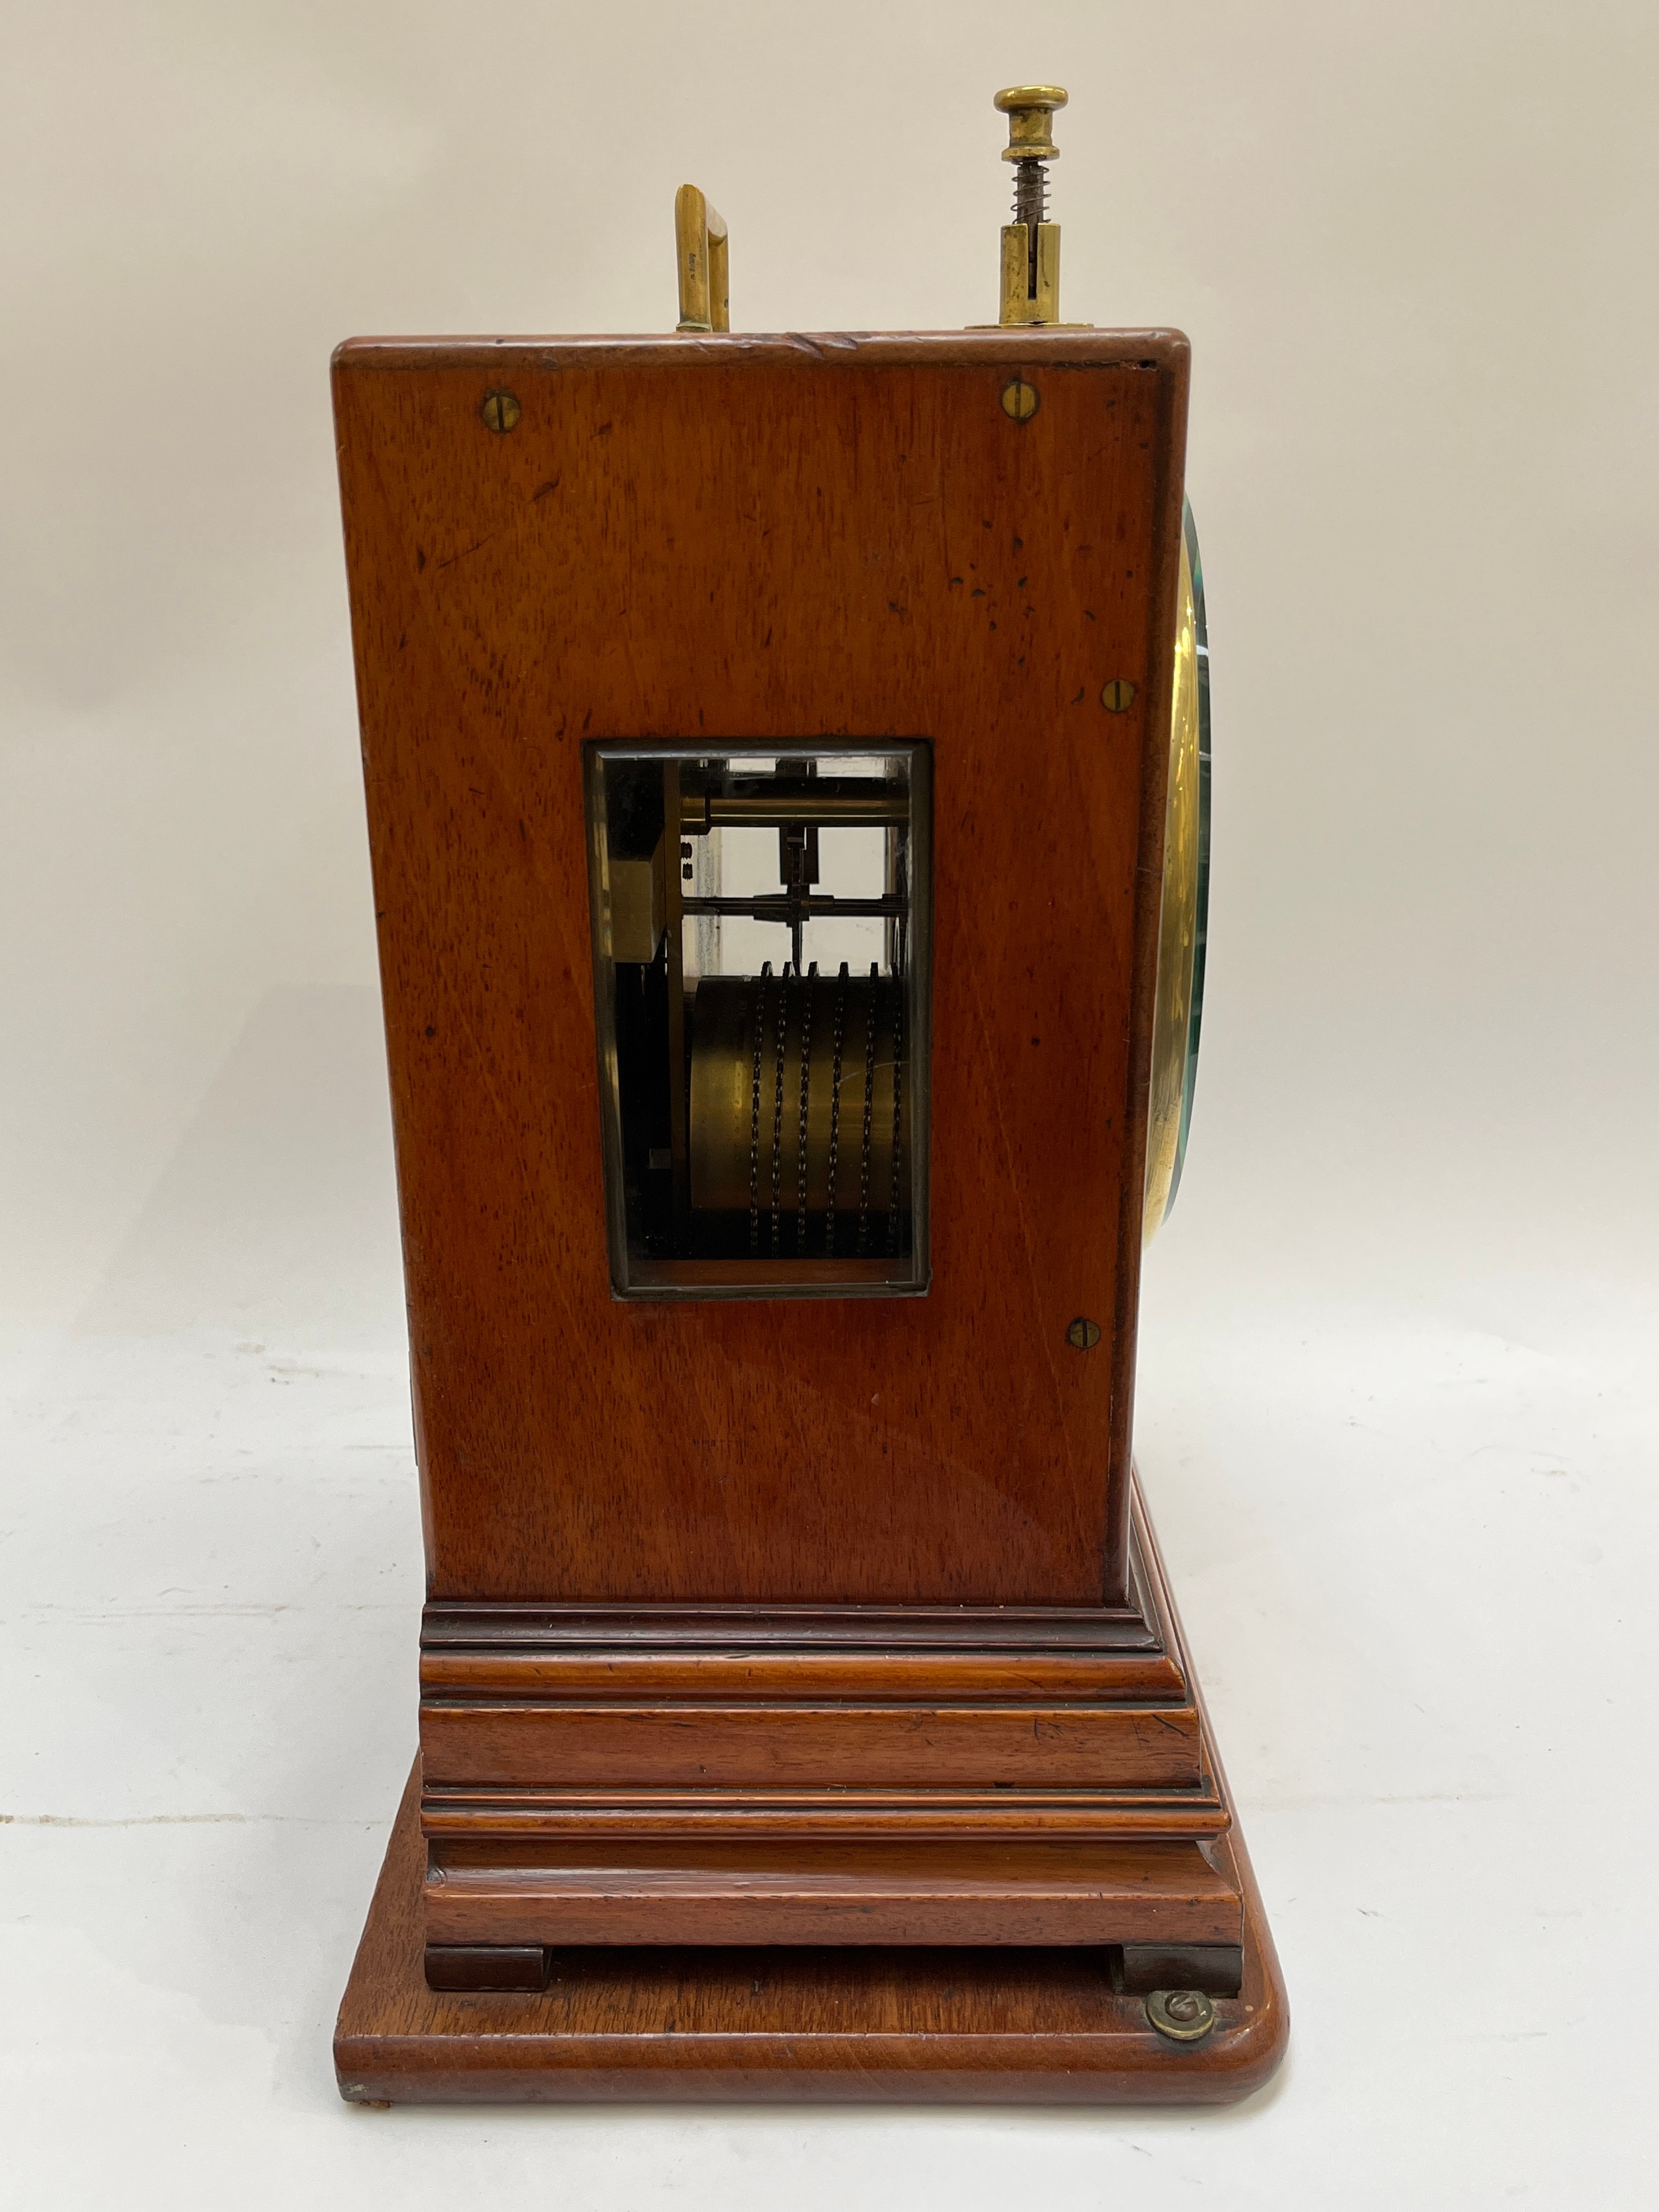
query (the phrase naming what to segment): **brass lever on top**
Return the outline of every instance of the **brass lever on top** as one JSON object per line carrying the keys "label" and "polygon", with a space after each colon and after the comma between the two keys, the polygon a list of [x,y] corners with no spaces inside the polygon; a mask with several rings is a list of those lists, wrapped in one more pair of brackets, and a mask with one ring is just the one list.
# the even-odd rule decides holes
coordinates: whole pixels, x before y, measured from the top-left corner
{"label": "brass lever on top", "polygon": [[729,330],[728,234],[726,224],[700,189],[687,183],[677,191],[675,206],[679,311],[678,329],[683,331],[726,331]]}

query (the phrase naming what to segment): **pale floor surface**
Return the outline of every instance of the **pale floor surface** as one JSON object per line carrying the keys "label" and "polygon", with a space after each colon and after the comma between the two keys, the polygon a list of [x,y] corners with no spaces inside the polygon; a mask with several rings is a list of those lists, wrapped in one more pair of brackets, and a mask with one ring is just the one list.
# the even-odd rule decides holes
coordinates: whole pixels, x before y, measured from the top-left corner
{"label": "pale floor surface", "polygon": [[1273,2086],[1223,2114],[766,2110],[363,2112],[337,2102],[328,2035],[412,1747],[419,1542],[375,1045],[356,1008],[324,1055],[367,1105],[325,1145],[272,1073],[281,1036],[232,1064],[77,1329],[13,1343],[9,1354],[0,1787],[6,2106],[0,2199],[22,2206],[325,2205],[800,2208],[1210,2203],[1225,2206],[1643,2206],[1653,2202],[1653,1736],[1655,1499],[1650,1317],[1618,1299],[1517,1302],[1501,1334],[1372,1305],[1202,1310],[1149,1325],[1139,1419],[1144,1473],[1285,1964],[1295,2023],[1292,2057]]}

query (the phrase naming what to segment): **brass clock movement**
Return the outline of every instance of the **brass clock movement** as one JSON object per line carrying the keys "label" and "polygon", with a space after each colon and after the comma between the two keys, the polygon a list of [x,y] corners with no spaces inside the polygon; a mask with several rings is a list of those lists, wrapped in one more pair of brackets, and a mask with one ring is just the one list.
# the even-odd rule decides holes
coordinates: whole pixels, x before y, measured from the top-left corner
{"label": "brass clock movement", "polygon": [[350,342],[335,357],[337,421],[403,1231],[428,1585],[420,1662],[420,1746],[336,2034],[342,2094],[357,2101],[731,2098],[1070,2101],[1230,2100],[1264,2080],[1284,2047],[1284,1991],[1131,1461],[1140,1252],[1175,1198],[1188,1127],[1202,996],[1209,822],[1208,676],[1202,574],[1183,479],[1189,348],[1179,333],[1064,323],[1048,184],[1058,88],[1003,92],[1014,182],[994,325],[944,333],[751,336],[730,329],[727,226],[694,186],[677,196],[678,328],[660,337]]}

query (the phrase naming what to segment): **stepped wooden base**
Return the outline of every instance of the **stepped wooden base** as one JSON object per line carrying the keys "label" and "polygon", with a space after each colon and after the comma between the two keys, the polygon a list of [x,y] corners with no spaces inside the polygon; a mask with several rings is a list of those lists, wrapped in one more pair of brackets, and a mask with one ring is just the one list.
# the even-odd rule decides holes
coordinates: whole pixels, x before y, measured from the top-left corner
{"label": "stepped wooden base", "polygon": [[427,1943],[434,1947],[653,1945],[927,1945],[934,1948],[1197,1945],[1237,1948],[1241,1916],[1239,1896],[1194,1842],[1131,1840],[1126,1842],[773,1844],[702,1842],[547,1847],[539,1863],[521,1843],[516,1866],[501,1844],[483,1863],[470,1865],[430,1853],[426,1885]]}
{"label": "stepped wooden base", "polygon": [[1210,1847],[1243,1897],[1243,1973],[1238,1996],[1215,1999],[1216,2027],[1201,2043],[1173,2044],[1150,2027],[1144,1997],[1114,1985],[1111,1953],[1091,1948],[599,1948],[556,1952],[545,1991],[461,1994],[428,1987],[422,1889],[426,1869],[417,1766],[405,1794],[338,2019],[334,2047],[341,2094],[355,2102],[785,2101],[991,2104],[1226,2103],[1247,2095],[1268,2078],[1282,2054],[1289,2026],[1279,1972],[1237,1827]]}

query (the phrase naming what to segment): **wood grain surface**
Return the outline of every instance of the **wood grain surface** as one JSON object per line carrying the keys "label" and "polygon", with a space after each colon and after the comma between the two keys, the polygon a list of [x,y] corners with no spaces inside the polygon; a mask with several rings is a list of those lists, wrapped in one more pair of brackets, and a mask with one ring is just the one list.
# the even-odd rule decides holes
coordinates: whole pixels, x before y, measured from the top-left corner
{"label": "wood grain surface", "polygon": [[1141,1996],[1114,1987],[1109,1954],[1085,1947],[908,1948],[890,1947],[574,1948],[554,1954],[544,1992],[465,1995],[428,1989],[425,1974],[418,1768],[411,1776],[337,2021],[334,2049],[341,2095],[360,2103],[788,2101],[988,2104],[1230,2103],[1261,2087],[1282,2057],[1289,2029],[1282,1981],[1238,1832],[1216,1847],[1219,1872],[1244,1902],[1240,1993],[1216,2000],[1217,2028],[1198,2045],[1171,2045],[1150,2028]]}
{"label": "wood grain surface", "polygon": [[789,1844],[804,1838],[882,1840],[1060,1838],[1172,1839],[1209,1838],[1225,1832],[1228,1816],[1215,1785],[1207,1736],[1200,1734],[1205,1779],[1194,1789],[996,1786],[984,1790],[945,1787],[891,1790],[860,1787],[782,1789],[568,1788],[548,1784],[528,1789],[442,1787],[428,1783],[422,1799],[423,1830],[430,1838],[490,1839],[501,1864],[515,1864],[525,1838],[754,1837]]}
{"label": "wood grain surface", "polygon": [[[1109,1606],[1126,1596],[1127,1484],[1145,1103],[1184,439],[1188,349],[1173,333],[996,333],[911,337],[352,343],[336,358],[336,401],[432,1593],[442,1600]],[[580,771],[583,740],[805,739],[926,738],[935,778],[931,1291],[922,1298],[733,1304],[619,1304],[608,1296]],[[1011,422],[999,394],[1016,372],[1041,394],[1030,422]],[[501,388],[520,402],[517,428],[495,435],[479,410]],[[1081,1315],[1103,1332],[1097,1349],[1073,1351],[1065,1331]],[[1128,712],[1102,705],[1109,678],[1136,686]]]}
{"label": "wood grain surface", "polygon": [[1138,1490],[1132,1483],[1130,1577],[1137,1608],[1024,1614],[858,1608],[746,1615],[729,1609],[474,1607],[460,1602],[428,1609],[421,1719],[429,1834],[568,1834],[616,1825],[812,1837],[1054,1829],[1085,1835],[1194,1837],[1212,1832],[1216,1810],[1207,1756],[1163,1572]]}
{"label": "wood grain surface", "polygon": [[432,1850],[425,1884],[427,1942],[433,1945],[873,1944],[952,1946],[1231,1945],[1240,1942],[1241,1900],[1194,1844],[735,1844],[720,1842],[573,1847],[524,1853],[506,1868],[468,1845]]}
{"label": "wood grain surface", "polygon": [[1066,1706],[1022,1709],[853,1705],[712,1706],[686,1704],[659,1710],[576,1705],[447,1706],[428,1701],[420,1712],[422,1754],[437,1785],[527,1784],[555,1773],[568,1786],[773,1786],[925,1788],[944,1784],[1194,1788],[1201,1778],[1200,1730],[1195,1709]]}

